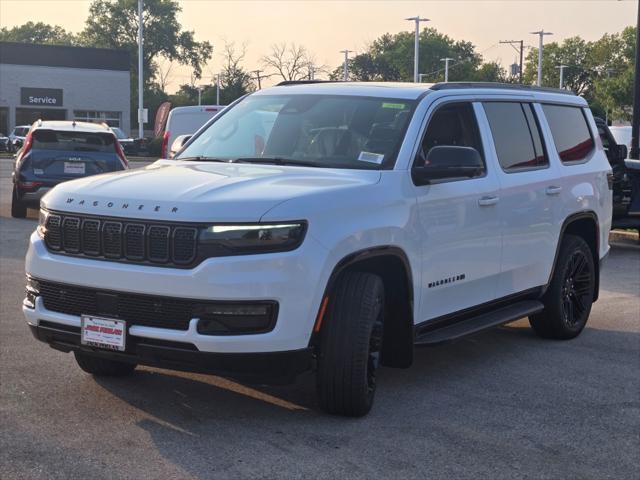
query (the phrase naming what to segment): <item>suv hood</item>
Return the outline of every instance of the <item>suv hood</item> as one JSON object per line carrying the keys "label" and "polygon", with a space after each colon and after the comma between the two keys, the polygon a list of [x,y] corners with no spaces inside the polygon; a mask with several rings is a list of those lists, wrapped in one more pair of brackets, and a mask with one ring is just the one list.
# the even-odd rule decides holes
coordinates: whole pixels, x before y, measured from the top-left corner
{"label": "suv hood", "polygon": [[380,180],[380,171],[333,169],[288,166],[160,160],[144,168],[94,176],[66,182],[51,190],[42,200],[42,205],[49,210],[68,211],[86,214],[133,218],[200,222],[205,221],[229,222],[248,221],[258,221],[268,211],[280,203],[296,197],[326,192],[327,202],[331,202],[331,191],[374,184]]}

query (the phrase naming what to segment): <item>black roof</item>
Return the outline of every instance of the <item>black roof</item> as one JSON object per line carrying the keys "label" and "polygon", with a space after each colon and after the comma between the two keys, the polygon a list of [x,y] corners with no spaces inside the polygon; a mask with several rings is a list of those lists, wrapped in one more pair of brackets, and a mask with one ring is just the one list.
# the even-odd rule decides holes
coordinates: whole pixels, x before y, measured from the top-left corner
{"label": "black roof", "polygon": [[130,71],[130,56],[128,51],[107,49],[52,45],[45,45],[9,42],[0,42],[0,64],[8,64],[57,67],[93,69],[123,71]]}

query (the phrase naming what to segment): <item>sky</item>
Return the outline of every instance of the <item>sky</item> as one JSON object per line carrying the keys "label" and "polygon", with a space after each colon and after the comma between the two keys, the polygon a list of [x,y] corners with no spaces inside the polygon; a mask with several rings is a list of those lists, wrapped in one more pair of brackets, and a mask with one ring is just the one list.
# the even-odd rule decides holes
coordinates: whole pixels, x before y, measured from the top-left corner
{"label": "sky", "polygon": [[[555,33],[544,41],[560,41],[566,37],[579,36],[592,41],[607,33],[615,33],[636,22],[638,0],[509,0],[497,1],[475,0],[424,1],[380,0],[323,1],[309,0],[180,0],[181,12],[178,17],[184,29],[193,30],[198,41],[206,40],[214,44],[214,56],[204,70],[204,84],[220,69],[222,45],[226,42],[234,42],[237,46],[246,45],[245,69],[252,70],[261,68],[260,61],[274,43],[291,42],[304,46],[315,56],[317,63],[330,66],[331,70],[342,63],[344,49],[362,52],[368,44],[382,34],[414,29],[413,22],[405,21],[406,17],[419,15],[430,19],[429,25],[457,40],[471,41],[486,61],[498,61],[506,67],[515,61],[516,53],[510,46],[498,44],[500,40],[525,40],[525,44],[537,47],[537,37],[528,33],[541,29]],[[11,27],[30,21],[57,24],[73,32],[82,31],[91,0],[0,0],[0,27]],[[184,67],[172,69],[170,91],[190,81],[190,70]]]}

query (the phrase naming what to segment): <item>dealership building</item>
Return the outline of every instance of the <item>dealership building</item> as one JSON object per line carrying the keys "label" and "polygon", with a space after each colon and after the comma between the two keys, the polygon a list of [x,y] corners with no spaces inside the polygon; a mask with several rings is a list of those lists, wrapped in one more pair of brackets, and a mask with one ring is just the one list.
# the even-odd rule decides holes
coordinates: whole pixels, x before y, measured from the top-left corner
{"label": "dealership building", "polygon": [[120,127],[125,133],[130,133],[130,62],[129,53],[125,51],[91,48],[0,42],[0,133],[8,134],[16,125],[29,125],[38,119],[49,120],[72,120],[96,122],[105,122],[111,126]]}

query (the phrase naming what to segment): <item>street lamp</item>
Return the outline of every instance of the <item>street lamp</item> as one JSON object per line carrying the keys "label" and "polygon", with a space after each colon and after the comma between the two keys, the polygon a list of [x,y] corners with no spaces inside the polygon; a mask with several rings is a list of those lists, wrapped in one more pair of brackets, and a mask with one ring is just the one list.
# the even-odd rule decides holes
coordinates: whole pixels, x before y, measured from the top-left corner
{"label": "street lamp", "polygon": [[539,35],[539,44],[538,61],[537,82],[537,86],[541,86],[542,82],[542,64],[543,42],[543,37],[546,35],[554,35],[550,32],[546,32],[542,29],[539,31],[529,33]]}
{"label": "street lamp", "polygon": [[448,82],[449,64],[450,61],[454,59],[452,58],[447,57],[440,60],[445,62],[445,74],[444,81],[445,83]]}
{"label": "street lamp", "polygon": [[138,34],[138,131],[138,138],[144,138],[143,105],[143,32],[143,0],[138,0],[138,19],[139,23]]}
{"label": "street lamp", "polygon": [[339,52],[344,54],[343,77],[343,81],[348,81],[348,54],[353,52],[354,51],[346,50],[344,50]]}
{"label": "street lamp", "polygon": [[564,81],[563,83],[564,75],[564,69],[568,67],[569,66],[565,65],[562,64],[555,67],[558,69],[559,69],[559,77],[560,75],[559,84],[559,88],[562,89],[563,87]]}
{"label": "street lamp", "polygon": [[415,22],[415,28],[414,65],[414,82],[419,84],[419,36],[420,28],[419,26],[420,22],[426,22],[431,20],[426,18],[422,18],[418,16],[406,18],[405,20]]}

